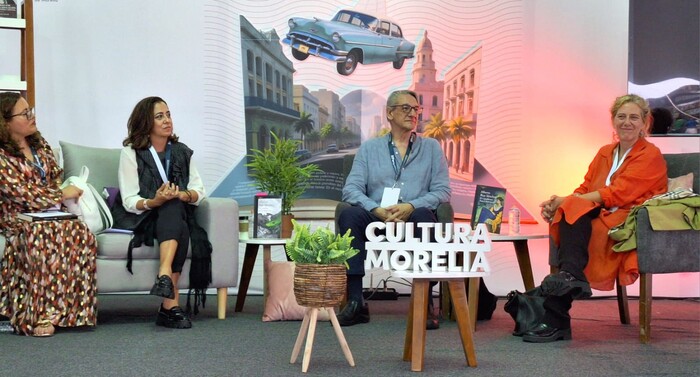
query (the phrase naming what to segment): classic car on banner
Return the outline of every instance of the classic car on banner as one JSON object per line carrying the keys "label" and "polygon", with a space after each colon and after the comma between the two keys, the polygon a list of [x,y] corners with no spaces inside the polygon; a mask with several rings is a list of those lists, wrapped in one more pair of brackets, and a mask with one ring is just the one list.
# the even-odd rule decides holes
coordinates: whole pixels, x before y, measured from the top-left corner
{"label": "classic car on banner", "polygon": [[306,59],[311,55],[337,62],[337,71],[342,75],[349,75],[353,73],[358,63],[369,64],[392,62],[395,69],[401,69],[406,59],[413,58],[415,45],[403,38],[402,30],[397,24],[355,11],[349,10],[340,10],[331,21],[293,17],[288,22],[290,28],[289,32],[282,42],[291,46],[291,51],[294,58],[301,61]]}

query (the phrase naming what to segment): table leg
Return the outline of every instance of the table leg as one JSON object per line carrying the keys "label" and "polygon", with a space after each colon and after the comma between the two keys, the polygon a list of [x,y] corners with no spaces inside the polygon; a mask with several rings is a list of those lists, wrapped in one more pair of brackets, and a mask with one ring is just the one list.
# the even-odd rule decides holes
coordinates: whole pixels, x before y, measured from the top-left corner
{"label": "table leg", "polygon": [[520,270],[524,285],[526,291],[533,289],[535,287],[530,258],[527,240],[514,240],[513,242]]}
{"label": "table leg", "polygon": [[248,244],[246,246],[243,265],[241,275],[241,280],[239,286],[238,293],[236,301],[235,312],[241,312],[243,308],[254,266],[259,248],[258,245]]}
{"label": "table leg", "polygon": [[[469,280],[468,291],[468,309],[470,318],[471,328],[472,331],[476,331],[476,321],[477,317],[478,307],[479,299],[478,301],[479,293],[480,277],[473,278],[463,279],[465,281]],[[454,307],[456,308],[456,304]]]}
{"label": "table leg", "polygon": [[415,294],[416,285],[412,283],[411,288],[411,294],[410,298],[409,311],[408,311],[406,328],[404,345],[403,360],[406,361],[410,361],[412,352],[413,342],[413,333],[412,333],[414,317],[413,316],[413,310],[415,303],[416,292]]}
{"label": "table leg", "polygon": [[414,279],[413,282],[415,299],[414,297],[412,311],[413,315],[412,328],[411,371],[422,371],[424,366],[425,341],[426,337],[427,302],[430,289],[429,288],[430,283],[428,279]]}
{"label": "table leg", "polygon": [[[263,308],[265,308],[267,300],[268,294],[268,279],[266,271],[264,267],[263,272]],[[271,260],[271,245],[263,245],[263,266],[266,266]]]}
{"label": "table leg", "polygon": [[470,367],[476,367],[477,363],[474,345],[473,342],[473,334],[471,330],[471,322],[469,313],[464,279],[455,279],[449,280],[449,284],[456,313],[457,321],[464,352],[467,363]]}

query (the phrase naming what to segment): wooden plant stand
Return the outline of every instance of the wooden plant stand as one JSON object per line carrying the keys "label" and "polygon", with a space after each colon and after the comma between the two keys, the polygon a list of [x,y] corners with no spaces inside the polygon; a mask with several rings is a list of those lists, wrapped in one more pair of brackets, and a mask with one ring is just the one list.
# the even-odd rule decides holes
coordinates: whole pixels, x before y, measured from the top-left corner
{"label": "wooden plant stand", "polygon": [[302,372],[305,374],[308,370],[313,344],[319,310],[325,310],[328,314],[334,330],[346,359],[351,367],[355,366],[354,360],[333,308],[329,307],[320,308],[316,307],[309,307],[307,309],[291,355],[290,363],[294,364],[298,357],[304,338],[306,341],[302,365]]}

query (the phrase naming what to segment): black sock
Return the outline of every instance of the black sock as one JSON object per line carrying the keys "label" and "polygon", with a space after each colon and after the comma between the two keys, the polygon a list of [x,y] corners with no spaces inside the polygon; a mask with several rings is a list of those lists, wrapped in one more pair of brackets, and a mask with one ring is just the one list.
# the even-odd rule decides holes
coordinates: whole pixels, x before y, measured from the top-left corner
{"label": "black sock", "polygon": [[352,300],[357,301],[361,304],[363,301],[363,295],[362,291],[363,277],[356,275],[347,275],[347,285],[348,301]]}

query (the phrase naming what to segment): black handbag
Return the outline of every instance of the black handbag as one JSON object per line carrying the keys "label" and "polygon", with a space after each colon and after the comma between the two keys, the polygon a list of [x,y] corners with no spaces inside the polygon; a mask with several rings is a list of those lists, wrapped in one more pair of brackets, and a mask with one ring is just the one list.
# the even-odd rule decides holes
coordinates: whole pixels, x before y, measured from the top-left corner
{"label": "black handbag", "polygon": [[515,322],[515,327],[512,333],[515,336],[521,336],[528,331],[533,329],[539,324],[545,313],[544,304],[545,297],[542,292],[540,286],[529,291],[522,293],[516,290],[511,291],[507,296],[507,301],[503,309],[512,316]]}

